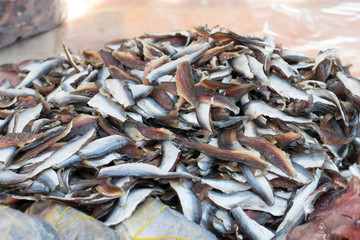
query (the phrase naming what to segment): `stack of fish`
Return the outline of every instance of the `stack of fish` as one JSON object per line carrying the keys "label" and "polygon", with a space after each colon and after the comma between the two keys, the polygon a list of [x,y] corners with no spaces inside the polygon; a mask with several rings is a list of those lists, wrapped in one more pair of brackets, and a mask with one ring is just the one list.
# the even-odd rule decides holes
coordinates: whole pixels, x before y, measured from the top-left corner
{"label": "stack of fish", "polygon": [[138,206],[151,196],[157,196],[162,202],[179,211],[187,218],[222,238],[270,239],[274,237],[282,238],[312,212],[314,202],[331,188],[320,188],[324,184],[334,184],[342,189],[353,175],[360,177],[358,132],[360,99],[360,80],[351,77],[347,66],[342,66],[333,49],[322,51],[315,59],[292,52],[268,37],[262,38],[239,34],[227,29],[199,27],[192,31],[174,31],[161,34],[149,33],[137,38],[116,40],[106,44],[106,50],[81,52],[81,56],[75,56],[64,46],[64,54],[57,58],[29,61],[16,65],[5,65],[1,69],[18,73],[25,78],[13,88],[8,81],[1,82],[0,121],[1,134],[0,139],[0,169],[1,203],[14,207],[41,199],[59,201],[77,208],[115,228],[132,215]]}

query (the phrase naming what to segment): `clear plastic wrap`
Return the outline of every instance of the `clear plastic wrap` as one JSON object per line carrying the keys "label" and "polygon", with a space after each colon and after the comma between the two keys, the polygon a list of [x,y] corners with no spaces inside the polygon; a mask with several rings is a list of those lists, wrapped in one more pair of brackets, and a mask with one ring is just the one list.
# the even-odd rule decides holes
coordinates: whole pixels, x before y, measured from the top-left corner
{"label": "clear plastic wrap", "polygon": [[339,56],[343,64],[348,65],[353,65],[350,69],[355,76],[360,76],[360,56],[358,47],[360,43],[360,32],[357,30],[360,25],[360,2],[340,1],[329,0],[331,1],[272,1],[271,7],[271,11],[267,20],[264,24],[264,34],[271,35],[284,46],[292,50],[297,51],[312,56],[316,56],[320,50],[325,50],[331,48],[337,49],[336,55]]}
{"label": "clear plastic wrap", "polygon": [[65,0],[35,0],[31,1],[15,0],[4,0],[0,2],[0,47],[6,46],[18,40],[32,36],[51,29],[62,23],[66,16],[66,7]]}

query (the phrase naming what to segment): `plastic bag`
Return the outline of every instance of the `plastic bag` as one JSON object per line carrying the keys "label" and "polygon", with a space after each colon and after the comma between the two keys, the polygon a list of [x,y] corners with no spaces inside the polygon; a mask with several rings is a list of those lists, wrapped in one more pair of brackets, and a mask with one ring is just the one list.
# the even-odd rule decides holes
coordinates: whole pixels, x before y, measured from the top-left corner
{"label": "plastic bag", "polygon": [[66,7],[65,0],[34,0],[30,1],[16,0],[7,0],[3,1],[0,1],[0,47],[3,47],[21,39],[26,38],[53,28],[62,23],[66,15]]}
{"label": "plastic bag", "polygon": [[144,203],[140,205],[134,213],[130,217],[120,224],[116,226],[115,230],[120,238],[125,240],[138,239],[187,239],[208,240],[217,239],[213,234],[193,222],[188,220],[185,216],[165,205],[159,200],[152,198],[148,198]]}
{"label": "plastic bag", "polygon": [[330,1],[296,1],[287,2],[283,1],[273,1],[271,5],[271,10],[263,29],[264,33],[273,37],[284,46],[294,51],[300,52],[309,56],[314,57],[321,51],[331,48],[337,49],[336,55],[342,60],[342,65],[353,65],[350,69],[351,73],[359,78],[360,74],[360,55],[358,49],[360,42],[360,32],[357,30],[360,23],[360,2],[337,1],[332,0]]}
{"label": "plastic bag", "polygon": [[22,212],[0,204],[0,233],[1,239],[16,240],[16,239],[47,240],[55,240],[59,239],[55,229],[49,224],[43,221],[33,217],[27,215]]}
{"label": "plastic bag", "polygon": [[74,239],[98,239],[115,240],[119,239],[115,233],[112,229],[106,226],[101,222],[86,214],[71,207],[51,201],[41,201],[33,204],[27,209],[27,213],[32,216],[39,218],[49,223],[55,227],[60,239],[65,239],[69,240]]}

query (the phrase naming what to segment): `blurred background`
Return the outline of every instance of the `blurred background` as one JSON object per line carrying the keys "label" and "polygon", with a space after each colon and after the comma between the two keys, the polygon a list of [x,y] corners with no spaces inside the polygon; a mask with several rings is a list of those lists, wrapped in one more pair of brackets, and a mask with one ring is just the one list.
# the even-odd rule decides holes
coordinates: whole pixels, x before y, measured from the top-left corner
{"label": "blurred background", "polygon": [[[334,47],[343,64],[351,64],[351,72],[355,77],[360,77],[360,32],[358,28],[360,24],[360,2],[354,2],[334,0],[298,0],[280,1],[258,0],[153,0],[60,0],[53,10],[48,6],[48,12],[37,12],[36,14],[51,14],[59,19],[65,20],[61,25],[51,30],[1,48],[0,49],[0,64],[11,63],[18,63],[27,59],[41,59],[56,56],[62,51],[61,43],[65,43],[75,55],[82,49],[89,49],[96,50],[102,48],[106,42],[114,39],[135,37],[141,35],[145,32],[161,32],[182,29],[191,29],[195,26],[206,24],[210,27],[217,25],[232,29],[237,32],[259,36],[270,35],[290,49],[315,57],[319,51]],[[0,0],[0,2],[10,2],[10,0]],[[0,26],[0,37],[3,30]],[[0,19],[0,25],[4,15]]]}

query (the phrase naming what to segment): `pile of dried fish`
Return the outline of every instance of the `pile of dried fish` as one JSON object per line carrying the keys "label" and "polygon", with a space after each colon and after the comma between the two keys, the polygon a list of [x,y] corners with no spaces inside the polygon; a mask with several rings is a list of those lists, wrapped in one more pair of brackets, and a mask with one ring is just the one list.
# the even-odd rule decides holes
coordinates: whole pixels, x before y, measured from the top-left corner
{"label": "pile of dried fish", "polygon": [[[281,239],[312,212],[317,199],[332,190],[345,188],[351,176],[360,177],[359,144],[358,132],[360,99],[360,81],[349,74],[348,67],[342,65],[333,48],[322,52],[314,59],[291,51],[274,42],[272,37],[260,38],[236,33],[228,29],[199,27],[192,31],[175,31],[161,34],[149,32],[139,38],[116,40],[106,44],[106,50],[82,52],[80,57],[74,55],[64,46],[65,55],[42,61],[29,61],[16,65],[5,65],[2,69],[19,73],[24,79],[13,88],[8,81],[2,82],[0,89],[1,166],[0,176],[1,198],[0,203],[23,210],[36,200],[57,201],[80,210],[114,229],[128,219],[145,200],[155,197],[171,208],[179,211],[188,219],[222,239]],[[161,238],[153,228],[153,237]]]}

